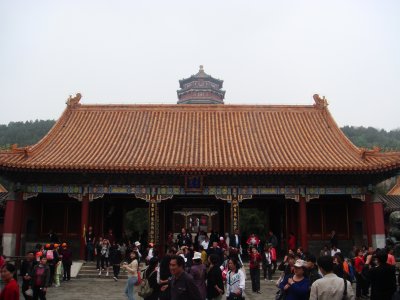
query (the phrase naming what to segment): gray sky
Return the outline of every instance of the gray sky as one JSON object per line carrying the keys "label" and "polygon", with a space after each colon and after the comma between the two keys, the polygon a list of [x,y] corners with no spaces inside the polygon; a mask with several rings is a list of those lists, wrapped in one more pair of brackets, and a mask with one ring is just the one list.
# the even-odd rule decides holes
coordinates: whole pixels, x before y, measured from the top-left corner
{"label": "gray sky", "polygon": [[326,96],[330,104],[329,108],[339,125],[371,126],[388,130],[399,128],[400,48],[400,0],[321,1],[237,1],[233,0],[193,1],[128,1],[22,0],[0,0],[0,124],[16,121],[38,119],[57,119],[65,108],[68,95],[82,92],[82,103],[156,103],[175,104],[177,99],[178,80],[196,73],[200,64],[204,64],[205,72],[223,80],[226,93],[225,104],[313,104],[312,94],[317,93]]}

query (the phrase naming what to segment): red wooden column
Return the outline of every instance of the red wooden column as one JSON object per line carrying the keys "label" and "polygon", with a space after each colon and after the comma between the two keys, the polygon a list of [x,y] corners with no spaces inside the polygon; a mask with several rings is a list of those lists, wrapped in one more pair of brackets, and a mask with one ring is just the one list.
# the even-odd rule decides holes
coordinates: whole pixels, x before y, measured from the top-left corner
{"label": "red wooden column", "polygon": [[82,229],[81,235],[80,254],[80,259],[84,260],[85,258],[86,245],[85,244],[85,232],[86,232],[88,228],[89,212],[89,194],[87,194],[82,196],[81,216],[81,231]]}
{"label": "red wooden column", "polygon": [[371,197],[370,193],[365,195],[365,200],[363,204],[363,208],[364,222],[365,224],[364,229],[366,232],[368,246],[371,246],[372,244],[372,232],[371,228],[372,222],[370,218],[371,218],[371,211],[370,207]]}
{"label": "red wooden column", "polygon": [[4,219],[3,240],[3,254],[7,256],[11,256],[20,255],[21,237],[21,217],[23,201],[22,198],[22,191],[17,193],[11,193],[11,199],[6,200],[6,206]]}
{"label": "red wooden column", "polygon": [[370,215],[370,221],[371,241],[370,245],[374,248],[384,248],[386,243],[385,238],[384,214],[383,203],[380,201],[374,201],[372,196],[370,195],[369,211]]}
{"label": "red wooden column", "polygon": [[300,237],[300,243],[304,250],[305,252],[308,248],[307,227],[307,215],[306,204],[306,200],[304,196],[299,196],[299,217]]}

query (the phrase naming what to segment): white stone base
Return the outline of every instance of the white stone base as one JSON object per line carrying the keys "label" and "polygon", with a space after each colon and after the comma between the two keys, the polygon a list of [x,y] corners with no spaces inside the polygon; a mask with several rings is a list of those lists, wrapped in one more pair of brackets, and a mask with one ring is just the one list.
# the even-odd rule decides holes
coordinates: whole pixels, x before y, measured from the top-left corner
{"label": "white stone base", "polygon": [[3,255],[8,256],[15,256],[16,240],[16,234],[14,233],[3,233],[2,246],[3,244]]}
{"label": "white stone base", "polygon": [[72,263],[71,270],[71,277],[73,278],[77,277],[78,274],[83,264],[82,262],[75,261]]}
{"label": "white stone base", "polygon": [[379,248],[383,249],[386,245],[386,243],[385,234],[372,234],[371,238],[372,242],[372,246],[374,249]]}

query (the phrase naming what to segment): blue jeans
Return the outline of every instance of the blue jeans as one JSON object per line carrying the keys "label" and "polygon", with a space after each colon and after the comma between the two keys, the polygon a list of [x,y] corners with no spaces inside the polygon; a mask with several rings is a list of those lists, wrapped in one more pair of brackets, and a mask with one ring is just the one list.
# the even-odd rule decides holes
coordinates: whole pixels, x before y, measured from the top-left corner
{"label": "blue jeans", "polygon": [[128,298],[128,300],[134,300],[134,286],[138,280],[138,278],[134,276],[130,277],[129,276],[125,289],[125,293]]}

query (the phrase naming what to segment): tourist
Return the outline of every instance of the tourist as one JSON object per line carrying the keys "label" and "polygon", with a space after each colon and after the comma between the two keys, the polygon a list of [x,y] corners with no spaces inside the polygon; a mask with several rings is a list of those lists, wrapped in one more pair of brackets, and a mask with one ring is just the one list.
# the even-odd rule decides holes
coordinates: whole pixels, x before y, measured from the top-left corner
{"label": "tourist", "polygon": [[336,253],[340,253],[342,251],[339,249],[334,245],[333,247],[332,245],[331,253],[330,254],[332,257],[335,256]]}
{"label": "tourist", "polygon": [[225,239],[224,237],[225,241],[225,242],[227,246],[227,248],[226,248],[227,250],[230,244],[230,236],[228,232],[225,233]]}
{"label": "tourist", "polygon": [[89,226],[88,230],[85,234],[86,255],[86,261],[93,261],[94,259],[94,253],[95,241],[96,241],[94,232],[93,231],[93,227],[91,226]]}
{"label": "tourist", "polygon": [[98,275],[101,276],[102,272],[102,270],[106,270],[106,276],[109,276],[109,253],[110,243],[108,239],[103,239],[102,244],[101,251],[100,249],[101,259],[101,270],[100,270]]}
{"label": "tourist", "polygon": [[260,294],[260,263],[262,262],[262,258],[258,251],[256,247],[252,247],[250,251],[249,257],[250,265],[249,263],[250,274],[252,285],[252,291]]}
{"label": "tourist", "polygon": [[140,261],[142,257],[142,255],[140,251],[141,243],[139,241],[135,241],[135,242],[132,248],[132,251],[129,251],[129,256],[130,254],[130,252],[135,251],[137,253],[138,257],[137,256],[138,260],[139,261]]}
{"label": "tourist", "polygon": [[394,265],[394,266],[396,265],[396,261],[394,256],[393,253],[394,253],[393,248],[388,248],[387,250],[388,260],[387,258],[387,263],[390,265]]}
{"label": "tourist", "polygon": [[128,274],[128,278],[125,289],[125,293],[128,298],[128,300],[134,300],[134,287],[138,280],[138,273],[139,269],[138,258],[137,253],[134,251],[130,253],[130,257],[131,261],[129,264],[125,262],[123,264],[123,269],[127,271]]}
{"label": "tourist", "polygon": [[54,244],[46,244],[44,254],[46,256],[47,262],[47,266],[49,267],[50,273],[49,286],[52,286],[54,278],[55,270],[55,266],[59,259],[58,255],[56,251],[54,251]]}
{"label": "tourist", "polygon": [[219,248],[217,240],[212,243],[212,246],[208,248],[207,253],[208,257],[209,256],[213,254],[216,254],[219,258],[219,264],[222,264],[223,260],[223,252],[221,248]]}
{"label": "tourist", "polygon": [[233,248],[237,249],[238,252],[241,247],[241,238],[239,234],[239,230],[237,229],[235,229],[234,232],[235,233],[231,235],[229,241],[229,245],[232,249]]}
{"label": "tourist", "polygon": [[187,233],[185,228],[182,228],[181,232],[177,237],[177,243],[180,249],[183,246],[188,246],[188,247],[192,245],[192,238],[191,234]]}
{"label": "tourist", "polygon": [[151,258],[153,258],[154,254],[153,256],[154,247],[154,243],[150,243],[147,245],[149,245],[146,258],[146,263],[148,264]]}
{"label": "tourist", "polygon": [[296,253],[296,257],[297,255],[298,259],[305,260],[305,256],[306,257],[304,253],[304,251],[302,247],[298,247]]}
{"label": "tourist", "polygon": [[177,255],[171,257],[169,266],[172,277],[168,285],[163,285],[161,288],[162,291],[166,291],[169,286],[170,298],[168,299],[175,300],[205,300],[201,296],[199,291],[191,275],[185,272],[184,268],[185,264],[184,257]]}
{"label": "tourist", "polygon": [[220,247],[223,251],[228,249],[228,246],[226,242],[225,241],[224,237],[221,236],[219,241],[218,243],[219,249]]}
{"label": "tourist", "polygon": [[159,297],[160,289],[159,291],[159,286],[157,282],[157,270],[158,262],[159,262],[157,257],[153,257],[149,260],[149,264],[144,274],[144,278],[146,278],[152,291],[152,293],[146,297],[144,297],[144,300],[157,300]]}
{"label": "tourist", "polygon": [[276,249],[278,246],[278,240],[276,236],[273,232],[274,231],[269,230],[267,239],[266,241],[267,243],[272,245],[272,247]]}
{"label": "tourist", "polygon": [[347,258],[351,260],[355,260],[354,259],[357,255],[357,247],[355,246],[353,246],[351,250],[349,252]]}
{"label": "tourist", "polygon": [[189,272],[190,275],[192,275],[194,282],[198,289],[200,293],[202,299],[206,299],[206,283],[205,285],[206,277],[206,266],[202,263],[201,258],[201,253],[199,252],[194,252],[193,258],[193,262]]}
{"label": "tourist", "polygon": [[319,269],[323,276],[323,278],[317,280],[312,284],[311,289],[310,296],[310,300],[340,300],[344,299],[351,300],[355,300],[354,295],[352,287],[350,282],[339,277],[333,273],[333,259],[331,255],[319,257],[317,261]]}
{"label": "tourist", "polygon": [[331,248],[332,248],[336,247],[337,249],[338,244],[338,240],[337,235],[335,230],[332,230],[330,236],[330,244]]}
{"label": "tourist", "polygon": [[103,238],[101,237],[100,236],[96,244],[95,245],[95,249],[96,263],[96,268],[99,272],[101,269],[101,253]]}
{"label": "tourist", "polygon": [[249,247],[252,246],[258,247],[258,246],[260,242],[260,240],[253,232],[249,237],[246,242]]}
{"label": "tourist", "polygon": [[342,259],[341,253],[336,253],[333,257],[333,262],[334,264],[333,271],[338,277],[347,279],[349,278],[348,273],[348,266],[346,262],[347,269],[347,273],[344,268],[344,263]]}
{"label": "tourist", "polygon": [[288,243],[288,251],[289,249],[293,250],[296,249],[296,238],[293,232],[290,232],[289,235],[287,245]]}
{"label": "tourist", "polygon": [[209,241],[210,243],[208,235],[205,235],[205,239],[204,240],[201,244],[201,245],[205,251],[207,251],[209,246]]}
{"label": "tourist", "polygon": [[118,244],[114,242],[114,243],[115,244],[111,245],[109,253],[109,262],[113,269],[113,277],[114,281],[118,281],[118,279],[120,271],[120,265],[122,261],[122,253]]}
{"label": "tourist", "polygon": [[219,242],[219,234],[215,231],[211,229],[209,240],[212,245],[215,242]]}
{"label": "tourist", "polygon": [[200,245],[199,247],[199,251],[201,254],[201,259],[203,264],[206,265],[207,263],[207,253],[205,249],[204,250],[203,246]]}
{"label": "tourist", "polygon": [[276,248],[271,245],[273,244],[269,244],[270,248],[271,257],[272,269],[272,274],[274,274],[277,268],[277,255]]}
{"label": "tourist", "polygon": [[264,250],[262,254],[262,264],[264,279],[265,281],[269,280],[272,281],[272,265],[271,254],[270,250],[271,246],[267,244],[267,245],[264,246]]}
{"label": "tourist", "polygon": [[319,254],[320,258],[322,256],[326,256],[331,255],[331,252],[328,245],[325,244],[322,249],[321,248],[320,255]]}
{"label": "tourist", "polygon": [[69,281],[71,277],[72,256],[72,252],[68,246],[67,243],[62,243],[60,252],[62,256],[63,272],[63,281]]}
{"label": "tourist", "polygon": [[167,250],[167,254],[162,258],[159,265],[159,269],[157,275],[157,281],[160,286],[160,288],[165,285],[166,286],[166,290],[161,290],[160,292],[159,299],[162,300],[168,300],[169,298],[169,294],[170,292],[168,287],[169,279],[171,275],[169,267],[169,265],[172,255],[173,257],[176,253],[176,249],[172,247]]}
{"label": "tourist", "polygon": [[49,231],[48,237],[48,241],[51,243],[59,243],[59,239],[56,233],[51,229]]}
{"label": "tourist", "polygon": [[238,260],[234,259],[230,259],[228,264],[229,268],[229,270],[227,275],[226,286],[226,292],[227,300],[242,299],[243,299],[243,292],[245,288],[245,275],[243,271],[241,269]]}
{"label": "tourist", "polygon": [[[19,294],[19,287],[17,281],[14,279],[14,275],[16,270],[14,265],[10,263],[6,263],[1,269],[1,278],[3,282],[5,285],[0,294],[0,300],[18,300],[20,299]],[[27,299],[25,294],[25,299]]]}
{"label": "tourist", "polygon": [[50,279],[50,270],[48,265],[47,264],[47,260],[46,256],[42,256],[38,265],[37,265],[33,268],[31,284],[30,287],[33,291],[33,299],[35,300],[39,299],[42,300],[46,300],[46,296],[47,288],[49,287]]}
{"label": "tourist", "polygon": [[362,273],[365,263],[363,251],[359,249],[355,252],[357,253],[357,257],[355,257],[354,262],[355,273],[356,281],[356,297],[359,299],[363,290],[365,285],[364,280]]}
{"label": "tourist", "polygon": [[214,254],[208,257],[209,267],[207,274],[207,299],[212,300],[221,300],[224,292],[223,280],[222,276],[221,271],[218,265],[218,257]]}
{"label": "tourist", "polygon": [[305,270],[305,260],[297,259],[294,265],[294,276],[286,276],[279,285],[279,288],[283,290],[285,294],[285,300],[306,300],[309,298],[310,282],[308,278],[304,276]]}
{"label": "tourist", "polygon": [[113,229],[112,231],[111,227],[108,231],[107,235],[105,235],[105,239],[108,240],[110,245],[116,241],[115,237],[113,233]]}
{"label": "tourist", "polygon": [[285,277],[290,276],[295,273],[294,272],[295,257],[294,254],[288,254],[282,262],[279,267],[279,271],[283,271],[283,276]]}
{"label": "tourist", "polygon": [[53,277],[55,287],[59,287],[60,285],[60,278],[62,277],[63,273],[62,257],[63,256],[60,256],[59,246],[61,246],[58,244],[54,244],[54,252],[58,253],[57,254],[58,259],[55,263],[55,267],[54,278]]}
{"label": "tourist", "polygon": [[391,300],[393,295],[396,290],[396,271],[394,266],[387,264],[387,254],[386,250],[377,250],[375,255],[377,267],[371,267],[371,264],[373,256],[372,255],[368,255],[365,265],[369,267],[367,274],[367,278],[370,282],[371,286],[371,300]]}
{"label": "tourist", "polygon": [[26,300],[31,299],[32,299],[32,297],[28,295],[25,294],[25,293],[27,289],[28,291],[31,280],[31,276],[34,267],[37,263],[35,259],[34,252],[32,251],[28,251],[30,252],[27,252],[26,256],[21,265],[20,270],[20,275],[22,278],[22,286],[21,288],[22,294]]}
{"label": "tourist", "polygon": [[310,254],[309,253],[306,257],[306,275],[310,282],[310,286],[311,285],[317,280],[321,278],[321,276],[318,271],[318,268],[316,264],[316,258],[314,255]]}

